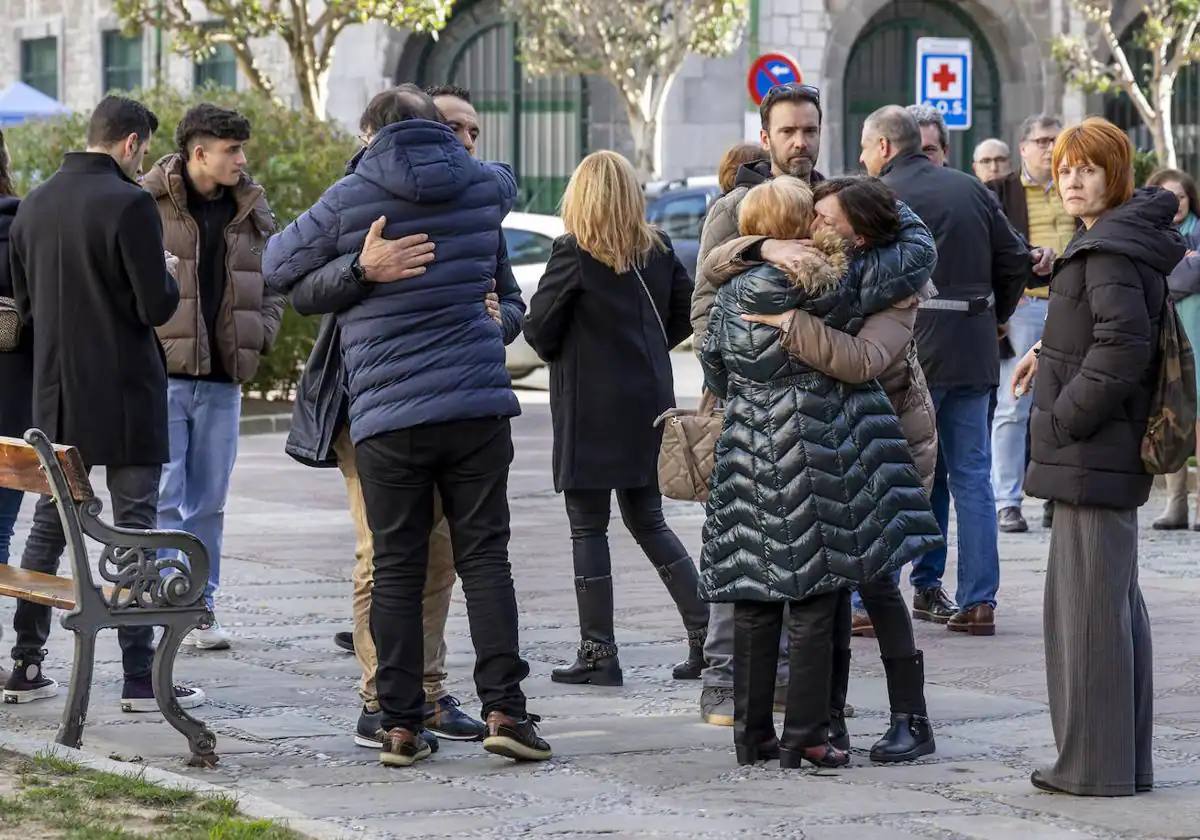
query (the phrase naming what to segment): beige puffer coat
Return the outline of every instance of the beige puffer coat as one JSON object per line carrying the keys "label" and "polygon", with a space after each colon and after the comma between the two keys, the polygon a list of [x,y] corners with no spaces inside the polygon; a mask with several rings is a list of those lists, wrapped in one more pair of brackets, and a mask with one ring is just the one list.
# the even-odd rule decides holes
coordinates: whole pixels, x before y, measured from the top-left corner
{"label": "beige puffer coat", "polygon": [[[914,462],[927,492],[931,492],[937,456],[937,427],[933,402],[916,351],[913,335],[918,299],[914,297],[891,308],[869,316],[857,334],[852,335],[827,325],[821,320],[801,310],[795,310],[781,342],[784,349],[815,369],[843,382],[860,383],[877,378],[891,401],[911,450]],[[764,241],[765,237],[738,237],[712,250],[705,266],[714,278],[726,278],[743,272],[753,264],[745,259],[746,250]],[[929,295],[933,293],[931,283],[927,288]]]}
{"label": "beige puffer coat", "polygon": [[197,272],[199,230],[188,211],[183,158],[178,152],[161,158],[143,179],[143,187],[155,198],[163,228],[164,248],[179,258],[177,275],[180,291],[180,304],[173,317],[156,331],[166,354],[169,375],[205,376],[211,372],[210,346],[216,345],[225,371],[237,382],[244,382],[255,376],[261,356],[270,350],[279,329],[285,300],[264,287],[261,265],[263,250],[276,225],[262,187],[245,174],[233,189],[236,206],[235,217],[226,229],[226,285],[217,322],[216,342],[209,341],[200,305]]}

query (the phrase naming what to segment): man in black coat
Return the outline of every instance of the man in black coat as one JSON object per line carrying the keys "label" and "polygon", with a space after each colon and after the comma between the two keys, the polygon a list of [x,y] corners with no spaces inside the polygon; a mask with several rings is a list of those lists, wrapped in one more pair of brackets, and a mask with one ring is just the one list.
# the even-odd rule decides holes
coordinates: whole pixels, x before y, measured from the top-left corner
{"label": "man in black coat", "polygon": [[[153,328],[168,321],[179,302],[179,290],[166,265],[161,228],[153,198],[135,183],[158,120],[141,102],[111,95],[99,102],[90,119],[86,152],[67,153],[59,170],[22,202],[11,231],[10,263],[17,305],[34,341],[34,423],[58,443],[77,446],[87,467],[105,465],[115,525],[138,529],[155,528],[160,471],[168,455],[166,364]],[[42,674],[43,649],[50,630],[51,608],[21,600],[15,614],[14,667],[4,690],[4,701],[20,703],[55,696],[57,684]],[[125,676],[121,707],[128,712],[157,710],[151,683],[153,627],[118,629]],[[40,498],[21,564],[24,569],[55,574],[66,541],[52,498]],[[204,700],[202,691],[177,687],[179,705],[190,709]]]}
{"label": "man in black coat", "polygon": [[1029,273],[1029,252],[1006,220],[995,197],[975,178],[950,168],[935,166],[921,151],[921,133],[915,118],[901,106],[888,106],[873,113],[864,123],[861,160],[870,173],[880,177],[919,215],[935,235],[939,262],[932,278],[940,296],[921,304],[915,330],[919,354],[935,403],[939,436],[938,471],[932,500],[945,534],[948,527],[949,496],[954,496],[958,529],[958,609],[951,603],[942,588],[946,549],[932,552],[914,564],[911,579],[915,589],[914,616],[948,624],[949,629],[974,635],[993,635],[995,598],[999,582],[998,534],[991,478],[991,455],[988,417],[991,392],[999,383],[998,325],[1006,322],[1016,307]]}

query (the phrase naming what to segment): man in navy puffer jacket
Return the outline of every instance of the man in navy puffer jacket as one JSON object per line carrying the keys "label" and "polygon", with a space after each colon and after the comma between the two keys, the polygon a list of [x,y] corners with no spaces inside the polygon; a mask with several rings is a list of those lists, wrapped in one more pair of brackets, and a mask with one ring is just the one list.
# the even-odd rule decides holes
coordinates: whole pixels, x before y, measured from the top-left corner
{"label": "man in navy puffer jacket", "polygon": [[502,331],[488,313],[483,299],[494,285],[503,219],[516,197],[515,178],[505,165],[475,161],[446,125],[432,100],[415,85],[403,85],[378,95],[367,107],[378,112],[372,124],[385,126],[371,141],[349,174],[330,188],[314,206],[269,242],[262,265],[268,286],[285,293],[304,276],[341,255],[358,252],[373,221],[385,216],[387,238],[426,232],[439,255],[421,276],[393,284],[375,284],[361,302],[337,314],[350,394],[349,424],[375,549],[371,626],[379,657],[377,687],[382,715],[382,763],[404,767],[431,754],[420,732],[424,711],[421,599],[425,578],[435,487],[440,491],[454,546],[456,568],[463,585],[476,655],[476,686],[488,727],[485,750],[517,759],[546,760],[551,748],[536,734],[536,716],[527,715],[520,682],[530,671],[518,652],[516,601],[508,559],[509,515],[506,496],[508,471],[513,453],[509,418],[520,412],[506,369]]}

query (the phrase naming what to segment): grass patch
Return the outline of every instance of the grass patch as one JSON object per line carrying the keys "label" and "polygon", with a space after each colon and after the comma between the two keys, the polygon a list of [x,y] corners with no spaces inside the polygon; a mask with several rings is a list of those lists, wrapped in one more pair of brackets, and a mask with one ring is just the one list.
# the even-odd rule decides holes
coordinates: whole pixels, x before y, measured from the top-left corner
{"label": "grass patch", "polygon": [[236,800],[226,796],[211,796],[161,786],[147,780],[144,773],[124,775],[89,770],[50,752],[27,758],[0,750],[0,838],[33,838],[49,840],[142,840],[169,836],[173,840],[302,840],[303,836],[274,821],[249,819],[238,812]]}

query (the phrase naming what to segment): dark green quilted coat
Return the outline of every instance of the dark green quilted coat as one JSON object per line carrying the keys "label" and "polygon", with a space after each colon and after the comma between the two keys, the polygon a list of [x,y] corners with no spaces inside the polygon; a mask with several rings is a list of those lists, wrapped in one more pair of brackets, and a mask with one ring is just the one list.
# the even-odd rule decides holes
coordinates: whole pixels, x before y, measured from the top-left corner
{"label": "dark green quilted coat", "polygon": [[796,600],[869,581],[944,543],[901,428],[889,399],[876,382],[850,386],[809,368],[782,350],[777,329],[740,320],[741,312],[770,314],[822,304],[818,314],[834,327],[856,329],[863,316],[911,295],[928,277],[927,271],[914,276],[901,273],[861,291],[854,288],[863,263],[856,259],[843,286],[857,297],[831,306],[828,294],[813,302],[774,267],[761,266],[740,275],[718,289],[702,358],[707,386],[726,401],[724,427],[716,447],[716,460],[703,537],[701,590],[708,601]]}

